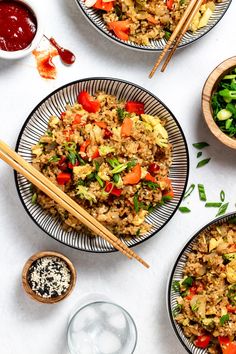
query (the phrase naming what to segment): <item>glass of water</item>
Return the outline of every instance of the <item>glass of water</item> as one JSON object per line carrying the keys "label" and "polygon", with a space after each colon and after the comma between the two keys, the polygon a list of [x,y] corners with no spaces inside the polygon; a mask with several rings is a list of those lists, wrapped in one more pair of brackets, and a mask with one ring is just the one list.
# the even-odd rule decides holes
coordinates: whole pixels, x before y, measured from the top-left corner
{"label": "glass of water", "polygon": [[130,354],[134,353],[137,341],[137,330],[134,321],[127,311],[120,306],[111,302],[108,300],[96,300],[96,301],[85,304],[79,307],[70,320],[68,328],[68,346],[71,354]]}

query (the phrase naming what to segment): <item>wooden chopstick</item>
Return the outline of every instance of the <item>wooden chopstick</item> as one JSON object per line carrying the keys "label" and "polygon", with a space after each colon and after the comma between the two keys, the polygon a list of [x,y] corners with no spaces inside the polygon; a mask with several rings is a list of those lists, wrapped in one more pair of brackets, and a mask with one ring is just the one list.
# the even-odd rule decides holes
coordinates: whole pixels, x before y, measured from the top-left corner
{"label": "wooden chopstick", "polygon": [[150,266],[139,256],[134,252],[100,223],[82,208],[73,200],[68,196],[59,188],[56,186],[47,178],[40,172],[36,170],[33,166],[26,161],[18,154],[2,141],[0,141],[0,158],[4,160],[8,164],[21,174],[24,176],[46,194],[54,200],[68,211],[94,232],[103,238],[113,246],[125,255],[130,258],[134,258],[137,260],[147,268]]}
{"label": "wooden chopstick", "polygon": [[164,72],[172,57],[176,50],[184,35],[188,30],[194,18],[198,12],[203,2],[203,0],[200,0],[200,1],[196,3],[194,8],[193,9],[193,10],[188,18],[185,23],[177,37],[173,47],[172,48],[167,57],[161,69],[161,72]]}
{"label": "wooden chopstick", "polygon": [[171,47],[182,28],[189,16],[192,12],[196,3],[198,3],[202,0],[190,0],[190,2],[185,11],[183,15],[177,25],[174,31],[171,35],[164,48],[162,52],[158,58],[154,66],[149,75],[149,78],[152,78],[155,72],[159,66],[170,47]]}

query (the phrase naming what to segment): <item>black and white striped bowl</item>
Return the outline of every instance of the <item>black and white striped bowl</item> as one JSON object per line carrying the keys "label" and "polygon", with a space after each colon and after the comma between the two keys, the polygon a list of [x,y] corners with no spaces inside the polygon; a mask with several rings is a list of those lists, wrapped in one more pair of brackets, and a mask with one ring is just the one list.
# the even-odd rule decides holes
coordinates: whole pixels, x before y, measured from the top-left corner
{"label": "black and white striped bowl", "polygon": [[[99,31],[104,35],[112,40],[117,43],[122,45],[133,49],[152,52],[156,52],[161,51],[164,47],[166,43],[166,39],[156,40],[151,40],[148,46],[144,45],[140,45],[130,41],[125,41],[121,40],[117,37],[110,31],[108,29],[102,17],[101,12],[95,9],[86,7],[85,4],[85,0],[75,0],[84,15],[91,24]],[[190,44],[194,42],[199,39],[210,31],[221,19],[224,15],[228,9],[230,5],[232,0],[223,0],[222,3],[217,3],[216,8],[209,21],[207,25],[193,33],[189,31],[184,35],[179,46],[179,48]]]}
{"label": "black and white striped bowl", "polygon": [[[176,119],[166,106],[156,97],[152,94],[144,89],[134,84],[116,79],[108,78],[89,78],[70,83],[58,89],[52,93],[37,105],[27,119],[19,135],[16,147],[16,150],[29,162],[31,162],[31,147],[38,142],[39,139],[47,129],[48,120],[51,115],[55,115],[60,116],[61,112],[64,111],[67,103],[74,104],[80,91],[85,90],[92,94],[101,91],[114,95],[120,99],[140,101],[145,103],[145,110],[147,114],[156,115],[167,120],[166,127],[169,135],[169,139],[173,146],[173,162],[170,173],[170,178],[172,179],[175,196],[172,201],[158,208],[147,217],[147,221],[153,225],[153,229],[145,235],[135,237],[130,240],[123,240],[129,246],[133,246],[151,237],[167,223],[176,211],[180,203],[187,183],[189,168],[189,162],[188,151],[185,138],[180,126]],[[105,252],[114,251],[113,247],[105,241],[99,237],[91,237],[87,234],[81,232],[79,235],[75,230],[70,232],[63,229],[60,221],[47,213],[39,206],[31,203],[32,194],[30,188],[30,184],[25,178],[18,174],[15,174],[15,179],[18,192],[23,205],[28,213],[38,226],[48,234],[57,240],[69,246],[82,250],[94,252]]]}
{"label": "black and white striped bowl", "polygon": [[184,334],[182,330],[180,325],[174,320],[173,312],[177,304],[177,297],[181,295],[175,292],[172,287],[173,281],[178,281],[183,278],[183,270],[187,261],[187,254],[191,252],[192,248],[196,241],[200,233],[205,230],[209,230],[213,225],[220,225],[225,222],[229,221],[230,219],[234,219],[234,223],[236,216],[236,212],[233,212],[220,217],[203,226],[187,243],[182,250],[177,258],[175,262],[169,278],[167,289],[167,306],[170,320],[173,328],[177,336],[181,343],[187,351],[188,353],[193,354],[206,354],[207,350],[196,347]]}

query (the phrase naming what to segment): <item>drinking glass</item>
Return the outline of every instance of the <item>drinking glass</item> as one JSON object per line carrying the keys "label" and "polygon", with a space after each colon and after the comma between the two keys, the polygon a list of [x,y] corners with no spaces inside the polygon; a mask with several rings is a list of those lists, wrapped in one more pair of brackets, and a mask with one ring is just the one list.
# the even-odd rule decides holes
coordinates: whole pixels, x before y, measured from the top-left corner
{"label": "drinking glass", "polygon": [[83,301],[72,316],[69,322],[67,337],[69,350],[71,354],[133,354],[135,349],[137,340],[137,331],[136,326],[132,318],[128,312],[120,306],[112,302],[106,298],[98,298],[91,302]]}

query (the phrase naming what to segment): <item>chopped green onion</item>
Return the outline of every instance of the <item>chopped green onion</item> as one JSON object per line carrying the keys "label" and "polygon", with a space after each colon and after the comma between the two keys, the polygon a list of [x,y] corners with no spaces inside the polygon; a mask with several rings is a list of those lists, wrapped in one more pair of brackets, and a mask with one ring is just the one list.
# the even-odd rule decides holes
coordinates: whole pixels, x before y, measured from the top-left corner
{"label": "chopped green onion", "polygon": [[207,200],[204,186],[203,184],[198,184],[198,187],[199,197],[201,201],[205,201]]}
{"label": "chopped green onion", "polygon": [[212,159],[211,158],[207,158],[207,159],[202,160],[198,163],[196,167],[199,168],[204,166],[208,163],[210,163],[208,162]]}
{"label": "chopped green onion", "polygon": [[120,173],[121,172],[126,169],[127,165],[128,164],[120,164],[114,168],[111,172],[114,174]]}
{"label": "chopped green onion", "polygon": [[75,165],[77,157],[77,153],[72,151],[69,151],[69,153],[67,157],[69,161],[70,161],[72,165]]}
{"label": "chopped green onion", "polygon": [[182,285],[188,288],[192,286],[193,282],[193,278],[192,277],[188,277],[184,279],[181,285]]}
{"label": "chopped green onion", "polygon": [[185,193],[183,199],[185,199],[190,196],[190,195],[193,191],[195,188],[195,184],[191,184],[190,186]]}
{"label": "chopped green onion", "polygon": [[86,164],[84,160],[83,160],[79,154],[77,154],[77,157],[81,165],[85,165]]}
{"label": "chopped green onion", "polygon": [[47,129],[46,134],[47,136],[52,137],[53,134],[52,131],[48,130]]}
{"label": "chopped green onion", "polygon": [[174,318],[175,317],[180,313],[180,312],[182,308],[182,305],[181,304],[177,304],[175,308],[174,308],[172,312]]}
{"label": "chopped green onion", "polygon": [[167,41],[168,41],[171,36],[172,33],[169,31],[165,30],[165,32],[164,36]]}
{"label": "chopped green onion", "polygon": [[139,237],[140,235],[141,229],[139,228],[136,232],[136,236]]}
{"label": "chopped green onion", "polygon": [[166,195],[162,196],[161,202],[164,204],[166,202],[171,200],[172,198],[173,200],[173,197],[169,195]]}
{"label": "chopped green onion", "polygon": [[114,168],[119,165],[120,165],[119,161],[115,158],[113,159],[107,159],[107,161],[110,165],[113,169]]}
{"label": "chopped green onion", "polygon": [[123,121],[127,113],[123,108],[118,107],[117,110],[117,114],[119,121]]}
{"label": "chopped green onion", "polygon": [[225,322],[229,321],[230,317],[229,319],[229,314],[227,314],[223,315],[220,319],[220,323],[222,327],[225,323]]}
{"label": "chopped green onion", "polygon": [[205,204],[205,207],[214,207],[218,208],[223,204],[220,202],[209,202]]}
{"label": "chopped green onion", "polygon": [[202,151],[199,151],[197,154],[197,158],[201,157],[202,155]]}
{"label": "chopped green onion", "polygon": [[49,163],[52,162],[57,162],[61,159],[57,156],[55,155],[51,157],[48,161]]}
{"label": "chopped green onion", "polygon": [[179,207],[179,211],[183,213],[188,213],[192,211],[187,207]]}
{"label": "chopped green onion", "polygon": [[138,213],[139,211],[139,207],[138,194],[136,193],[133,198],[135,212]]}
{"label": "chopped green onion", "polygon": [[221,215],[225,214],[225,213],[227,210],[229,203],[226,203],[222,205],[221,206],[219,209],[218,214],[217,212],[216,217]]}
{"label": "chopped green onion", "polygon": [[31,202],[32,204],[36,204],[37,200],[37,193],[35,193],[32,195]]}
{"label": "chopped green onion", "polygon": [[83,179],[79,179],[76,184],[78,187],[80,185],[85,186],[86,184],[84,180]]}
{"label": "chopped green onion", "polygon": [[119,174],[114,174],[113,177],[114,182],[117,183],[119,182]]}
{"label": "chopped green onion", "polygon": [[90,181],[96,179],[96,175],[95,172],[94,172],[90,173],[90,174],[86,176],[86,179]]}
{"label": "chopped green onion", "polygon": [[133,160],[127,163],[127,169],[128,171],[137,164],[137,161],[135,160]]}
{"label": "chopped green onion", "polygon": [[178,281],[174,281],[173,280],[172,287],[174,291],[175,292],[179,292],[180,290],[180,282]]}
{"label": "chopped green onion", "polygon": [[96,161],[95,164],[95,171],[98,172],[100,167],[99,163]]}
{"label": "chopped green onion", "polygon": [[95,177],[101,187],[103,188],[104,184],[103,180],[96,174]]}
{"label": "chopped green onion", "polygon": [[192,144],[195,148],[200,150],[210,145],[206,142],[198,142],[200,143],[196,143]]}
{"label": "chopped green onion", "polygon": [[220,192],[220,196],[221,202],[224,202],[225,198],[225,192],[223,190]]}
{"label": "chopped green onion", "polygon": [[159,185],[158,184],[151,181],[142,181],[142,184],[147,186],[151,189],[155,189],[159,188]]}

